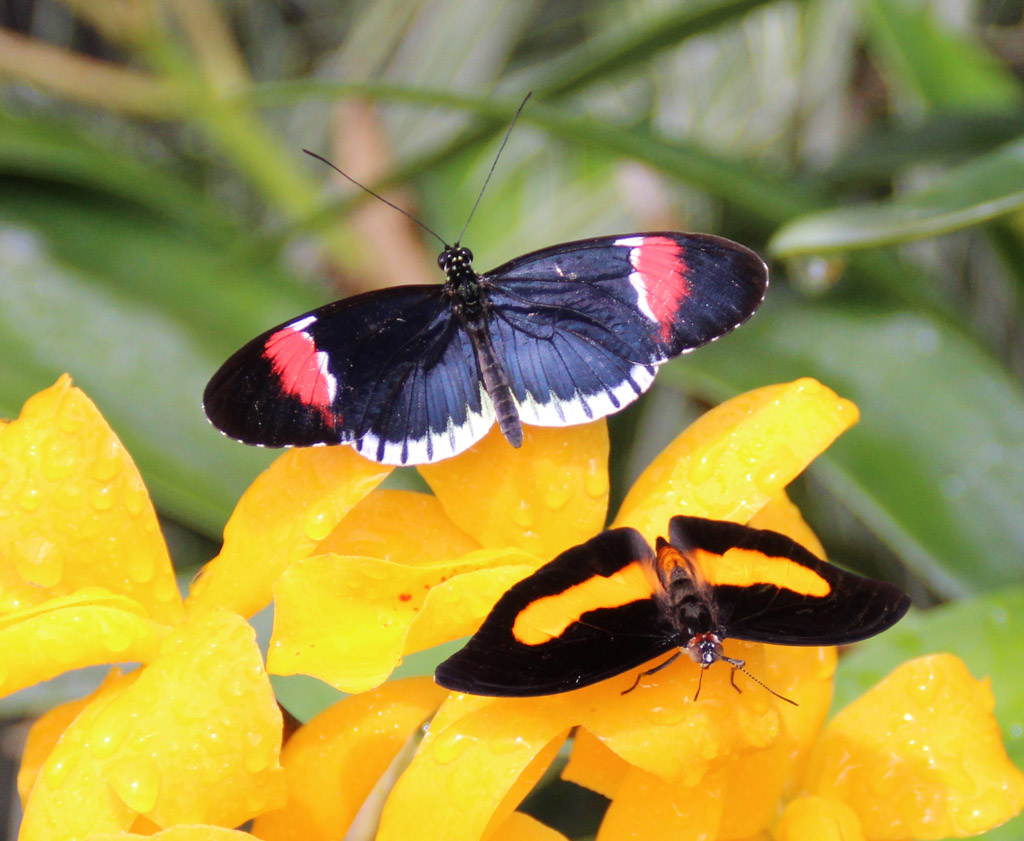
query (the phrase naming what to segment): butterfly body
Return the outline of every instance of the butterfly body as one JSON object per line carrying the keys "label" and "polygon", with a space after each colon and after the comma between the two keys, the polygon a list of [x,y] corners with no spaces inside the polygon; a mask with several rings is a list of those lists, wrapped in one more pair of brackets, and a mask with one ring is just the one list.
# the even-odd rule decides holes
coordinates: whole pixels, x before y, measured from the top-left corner
{"label": "butterfly body", "polygon": [[474,694],[500,696],[530,696],[564,692],[614,677],[670,652],[684,652],[704,669],[722,660],[736,667],[744,664],[723,655],[722,642],[728,638],[785,645],[839,645],[865,639],[895,624],[910,606],[908,597],[891,583],[869,580],[825,563],[784,535],[727,522],[678,515],[669,522],[669,540],[659,539],[654,551],[637,531],[627,528],[608,530],[561,555],[507,591],[466,646],[439,666],[434,677],[445,688]]}
{"label": "butterfly body", "polygon": [[267,446],[350,444],[367,457],[391,465],[428,463],[455,455],[479,440],[495,421],[513,446],[522,443],[522,424],[557,426],[582,423],[608,415],[631,403],[652,384],[658,365],[713,340],[744,322],[761,303],[767,284],[767,269],[758,256],[741,245],[711,235],[656,232],[602,237],[557,245],[525,255],[481,275],[473,269],[471,251],[459,246],[446,247],[437,260],[446,277],[444,285],[398,286],[338,301],[286,322],[251,341],[224,363],[205,389],[204,404],[209,419],[224,433],[246,443]]}

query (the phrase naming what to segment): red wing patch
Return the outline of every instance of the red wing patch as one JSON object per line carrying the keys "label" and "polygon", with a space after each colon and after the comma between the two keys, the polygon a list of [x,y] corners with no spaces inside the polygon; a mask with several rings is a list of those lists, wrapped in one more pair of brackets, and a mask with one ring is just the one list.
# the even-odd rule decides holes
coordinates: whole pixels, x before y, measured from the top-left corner
{"label": "red wing patch", "polygon": [[675,319],[681,304],[689,295],[689,285],[686,278],[687,268],[682,247],[675,241],[666,237],[654,236],[621,240],[616,244],[633,246],[630,255],[630,262],[634,269],[629,281],[637,292],[639,308],[647,318],[660,325],[660,334],[666,342],[670,340]]}
{"label": "red wing patch", "polygon": [[312,321],[303,319],[272,334],[266,341],[264,355],[270,363],[284,391],[298,398],[305,405],[328,413],[334,398],[335,382],[327,367],[327,355],[317,351],[315,341],[303,329]]}

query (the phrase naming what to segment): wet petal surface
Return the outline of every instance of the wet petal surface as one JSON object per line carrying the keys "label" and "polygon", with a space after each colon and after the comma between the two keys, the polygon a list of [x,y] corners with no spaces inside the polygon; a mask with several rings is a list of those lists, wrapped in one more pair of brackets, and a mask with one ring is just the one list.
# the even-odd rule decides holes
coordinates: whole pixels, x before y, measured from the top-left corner
{"label": "wet petal surface", "polygon": [[524,443],[518,451],[510,446],[495,427],[482,441],[457,458],[418,468],[452,521],[486,548],[516,547],[548,561],[567,548],[587,540],[603,528],[608,506],[608,435],[604,420],[579,426],[556,428],[524,426]]}
{"label": "wet petal surface", "polygon": [[19,419],[0,425],[0,559],[4,567],[0,611],[21,608],[26,592],[18,584],[29,585],[38,599],[68,594],[83,586],[95,586],[129,597],[142,605],[150,617],[161,622],[177,621],[182,613],[181,602],[167,551],[149,495],[131,458],[90,399],[65,375],[53,386],[27,400]]}
{"label": "wet petal surface", "polygon": [[974,835],[998,825],[1018,813],[1024,804],[1024,774],[1008,761],[993,713],[994,701],[988,682],[973,679],[963,662],[952,655],[938,654],[909,661],[834,717],[817,743],[808,768],[805,787],[809,793],[848,804],[858,816],[866,838],[893,841],[904,838],[933,839]]}
{"label": "wet petal surface", "polygon": [[285,452],[255,480],[243,495],[225,528],[223,548],[218,556],[206,565],[194,584],[188,601],[190,607],[224,606],[249,617],[270,602],[274,581],[292,563],[310,555],[318,544],[330,535],[347,513],[359,502],[390,472],[390,468],[376,464],[360,456],[349,446],[292,449]]}

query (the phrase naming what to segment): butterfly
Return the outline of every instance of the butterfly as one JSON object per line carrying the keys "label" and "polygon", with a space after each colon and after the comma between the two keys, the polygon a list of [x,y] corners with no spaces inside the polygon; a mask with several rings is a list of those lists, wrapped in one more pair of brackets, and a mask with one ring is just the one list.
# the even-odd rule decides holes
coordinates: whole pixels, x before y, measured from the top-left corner
{"label": "butterfly", "polygon": [[767,266],[752,250],[723,238],[705,234],[654,232],[606,236],[555,245],[518,257],[491,271],[477,274],[468,247],[446,245],[437,260],[446,277],[444,284],[400,286],[361,294],[325,305],[264,332],[230,357],[207,383],[202,403],[213,426],[243,443],[273,447],[347,443],[368,459],[398,465],[430,463],[459,454],[481,439],[495,422],[513,447],[523,442],[522,424],[557,426],[580,424],[612,414],[635,400],[650,387],[660,364],[718,338],[749,318],[763,299],[768,280]]}
{"label": "butterfly", "polygon": [[727,638],[785,645],[835,645],[855,642],[880,633],[895,624],[909,609],[910,598],[892,583],[868,579],[830,565],[785,535],[729,522],[679,515],[669,520],[668,539],[659,538],[654,549],[632,527],[608,530],[558,556],[504,593],[467,646],[437,666],[435,680],[449,690],[488,696],[534,696],[568,691],[611,678],[673,651],[670,659],[638,675],[632,686],[685,653],[704,670],[720,660],[740,670],[745,662],[723,655],[722,641]]}

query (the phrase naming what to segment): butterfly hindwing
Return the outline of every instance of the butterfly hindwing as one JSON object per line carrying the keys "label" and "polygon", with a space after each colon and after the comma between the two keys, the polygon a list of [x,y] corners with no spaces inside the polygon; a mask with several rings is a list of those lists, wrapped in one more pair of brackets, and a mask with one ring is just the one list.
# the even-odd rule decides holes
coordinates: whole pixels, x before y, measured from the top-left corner
{"label": "butterfly hindwing", "polygon": [[520,257],[480,277],[490,303],[489,330],[525,422],[545,425],[579,423],[611,414],[636,399],[653,381],[657,365],[715,339],[746,320],[762,300],[767,284],[767,268],[753,252],[732,242],[708,235],[661,232],[603,237],[555,246]]}
{"label": "butterfly hindwing", "polygon": [[394,464],[431,462],[457,454],[483,436],[493,421],[493,407],[483,390],[472,345],[461,323],[452,317],[443,286],[395,287],[361,295],[326,305],[268,331],[242,348],[224,364],[206,387],[203,405],[212,422],[226,434],[244,442],[273,446],[355,443],[358,450],[374,460]]}
{"label": "butterfly hindwing", "polygon": [[907,610],[911,601],[896,585],[865,578],[820,560],[802,546],[782,534],[723,521],[677,515],[669,522],[670,543],[689,557],[695,559],[712,590],[716,617],[726,636],[750,641],[788,645],[834,645],[851,643],[873,636],[894,624]]}
{"label": "butterfly hindwing", "polygon": [[673,647],[671,633],[652,598],[645,567],[652,552],[640,534],[632,529],[613,529],[567,551],[512,587],[499,601],[466,646],[439,666],[435,674],[439,684],[452,690],[494,696],[532,696],[567,691],[611,677],[650,660]]}

